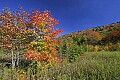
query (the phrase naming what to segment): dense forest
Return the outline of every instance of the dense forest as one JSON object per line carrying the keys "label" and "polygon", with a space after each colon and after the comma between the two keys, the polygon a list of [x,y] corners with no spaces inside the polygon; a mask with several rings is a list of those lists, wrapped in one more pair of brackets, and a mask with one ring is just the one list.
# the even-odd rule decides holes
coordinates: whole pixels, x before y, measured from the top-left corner
{"label": "dense forest", "polygon": [[72,56],[73,60],[82,53],[87,52],[102,51],[120,51],[120,22],[115,22],[117,23],[114,23],[102,26],[98,26],[93,28],[90,28],[85,30],[74,32],[61,36],[58,38],[60,47],[59,48],[59,53],[61,53],[65,55],[67,55],[67,53],[70,58],[70,61]]}

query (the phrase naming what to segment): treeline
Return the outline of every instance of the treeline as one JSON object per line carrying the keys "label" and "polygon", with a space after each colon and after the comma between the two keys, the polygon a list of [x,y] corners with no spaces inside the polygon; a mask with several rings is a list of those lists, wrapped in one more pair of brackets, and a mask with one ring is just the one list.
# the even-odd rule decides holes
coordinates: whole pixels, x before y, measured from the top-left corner
{"label": "treeline", "polygon": [[73,61],[73,60],[77,59],[78,56],[82,54],[81,53],[87,52],[100,51],[120,51],[120,22],[116,22],[118,23],[111,24],[104,26],[92,28],[86,30],[75,32],[61,36],[57,39],[59,40],[59,45],[58,49],[59,53],[66,56],[67,58],[68,56],[69,61]]}

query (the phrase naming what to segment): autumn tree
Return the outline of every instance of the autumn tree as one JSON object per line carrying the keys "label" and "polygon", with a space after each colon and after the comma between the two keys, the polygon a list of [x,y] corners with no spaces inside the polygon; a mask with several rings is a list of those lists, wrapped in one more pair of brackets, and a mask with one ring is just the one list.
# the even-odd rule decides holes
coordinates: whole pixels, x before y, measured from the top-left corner
{"label": "autumn tree", "polygon": [[91,30],[85,30],[87,31],[83,34],[87,36],[87,43],[93,44],[93,45],[97,43],[98,41],[102,39],[102,38],[99,32]]}
{"label": "autumn tree", "polygon": [[105,39],[107,42],[116,43],[120,41],[120,29],[116,30],[114,30],[109,33],[106,37]]}
{"label": "autumn tree", "polygon": [[50,64],[50,65],[57,61],[58,57],[57,59],[57,54],[58,50],[57,52],[56,47],[58,46],[58,42],[56,38],[56,37],[59,33],[63,31],[64,30],[59,29],[55,29],[54,27],[57,23],[58,25],[58,20],[54,19],[51,14],[50,11],[46,10],[42,12],[41,12],[38,10],[34,10],[29,16],[29,22],[28,20],[29,25],[32,25],[34,29],[35,29],[33,34],[31,34],[36,36],[34,40],[30,42],[31,43],[27,45],[28,48],[27,49],[25,53],[24,53],[27,58],[32,60],[36,62],[38,67],[42,67],[46,66]]}
{"label": "autumn tree", "polygon": [[57,53],[56,47],[57,45],[57,41],[55,37],[63,30],[59,29],[55,29],[54,27],[57,23],[58,25],[58,20],[54,19],[51,14],[50,11],[46,10],[42,12],[43,11],[38,10],[34,10],[28,13],[31,13],[29,14],[24,10],[21,8],[20,8],[15,12],[9,12],[11,11],[7,8],[4,8],[1,14],[0,15],[0,19],[1,23],[0,24],[0,39],[1,37],[0,43],[0,47],[3,47],[11,51],[12,57],[12,64],[14,68],[17,61],[17,63],[18,63],[20,51],[22,51],[22,54],[23,52],[26,58],[27,56],[27,58],[37,62],[39,65],[40,67],[40,64],[45,64],[54,62],[58,58],[56,57]]}
{"label": "autumn tree", "polygon": [[10,12],[10,9],[6,8],[5,7],[0,15],[0,22],[1,20],[0,27],[0,34],[1,32],[0,36],[1,40],[0,43],[0,47],[2,47],[9,51],[11,53],[12,57],[12,65],[14,68],[16,64],[17,66],[19,62],[19,54],[21,53],[19,53],[22,48],[24,48],[24,43],[21,43],[25,41],[24,40],[25,36],[23,35],[27,34],[23,32],[26,30],[26,26],[24,25],[26,25],[25,18],[25,12],[23,11],[19,8],[18,11],[17,11],[13,13]]}

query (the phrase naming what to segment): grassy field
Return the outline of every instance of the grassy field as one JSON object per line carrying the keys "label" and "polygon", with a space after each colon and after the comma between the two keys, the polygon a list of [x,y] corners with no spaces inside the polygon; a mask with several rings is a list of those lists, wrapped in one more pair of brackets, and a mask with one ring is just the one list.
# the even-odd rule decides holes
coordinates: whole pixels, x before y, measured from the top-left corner
{"label": "grassy field", "polygon": [[[30,68],[26,71],[21,72],[21,74],[20,74],[15,70],[9,69],[6,67],[2,68],[2,64],[0,67],[0,80],[116,80],[120,80],[120,52],[108,52],[103,51],[99,52],[86,52],[85,54],[81,55],[79,59],[76,61],[72,63],[65,62],[55,66],[55,67],[48,69],[37,69],[37,71],[36,75],[31,74],[31,72]],[[36,79],[35,78],[36,76]]]}

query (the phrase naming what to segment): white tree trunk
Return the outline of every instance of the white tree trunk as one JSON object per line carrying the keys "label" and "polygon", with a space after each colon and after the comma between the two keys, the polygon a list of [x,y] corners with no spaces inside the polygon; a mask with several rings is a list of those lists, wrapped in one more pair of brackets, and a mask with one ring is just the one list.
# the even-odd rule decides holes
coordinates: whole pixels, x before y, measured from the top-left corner
{"label": "white tree trunk", "polygon": [[16,66],[20,65],[19,64],[20,55],[19,57],[19,51],[17,51],[17,57]]}
{"label": "white tree trunk", "polygon": [[15,65],[14,54],[13,50],[11,48],[12,58],[12,69],[16,68],[15,67]]}

